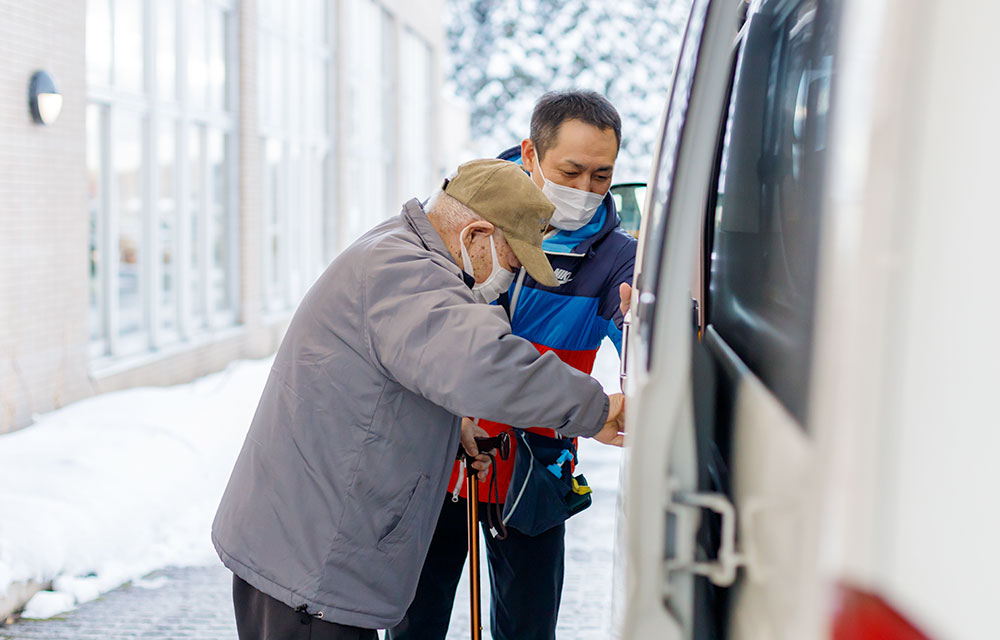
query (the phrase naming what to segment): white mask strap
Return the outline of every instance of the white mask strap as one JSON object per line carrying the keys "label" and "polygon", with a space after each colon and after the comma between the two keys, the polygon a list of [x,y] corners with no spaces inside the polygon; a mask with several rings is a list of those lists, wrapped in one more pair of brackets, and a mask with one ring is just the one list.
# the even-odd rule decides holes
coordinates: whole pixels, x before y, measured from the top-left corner
{"label": "white mask strap", "polygon": [[474,279],[475,277],[472,262],[464,241],[465,234],[471,225],[469,225],[462,229],[459,236],[460,246],[460,250],[463,262],[463,271]]}

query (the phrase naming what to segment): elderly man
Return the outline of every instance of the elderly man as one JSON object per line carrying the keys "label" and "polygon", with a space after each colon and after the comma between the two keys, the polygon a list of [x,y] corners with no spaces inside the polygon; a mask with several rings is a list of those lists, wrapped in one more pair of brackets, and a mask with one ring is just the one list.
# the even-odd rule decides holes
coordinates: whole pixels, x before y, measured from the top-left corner
{"label": "elderly man", "polygon": [[514,425],[550,427],[566,437],[585,436],[621,446],[623,396],[606,396],[598,382],[512,334],[504,310],[490,303],[511,285],[514,270],[523,266],[539,283],[557,283],[541,247],[542,233],[554,207],[518,165],[500,160],[477,160],[463,165],[425,209],[415,200],[406,203],[401,214],[370,231],[338,257],[305,296],[287,331],[213,525],[213,541],[224,564],[234,572],[234,600],[240,638],[375,638],[375,630],[399,623],[414,594],[460,439],[468,455],[478,455],[470,429],[461,425],[461,416],[483,417]]}

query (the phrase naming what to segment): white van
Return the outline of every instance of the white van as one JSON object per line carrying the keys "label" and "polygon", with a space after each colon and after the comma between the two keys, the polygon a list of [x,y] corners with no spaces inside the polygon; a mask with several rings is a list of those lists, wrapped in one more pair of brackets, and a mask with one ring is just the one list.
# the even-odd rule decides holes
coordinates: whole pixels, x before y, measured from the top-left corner
{"label": "white van", "polygon": [[752,0],[694,0],[644,207],[627,361],[628,441],[621,636],[631,639],[1000,639],[1000,194],[1000,3],[995,0]]}

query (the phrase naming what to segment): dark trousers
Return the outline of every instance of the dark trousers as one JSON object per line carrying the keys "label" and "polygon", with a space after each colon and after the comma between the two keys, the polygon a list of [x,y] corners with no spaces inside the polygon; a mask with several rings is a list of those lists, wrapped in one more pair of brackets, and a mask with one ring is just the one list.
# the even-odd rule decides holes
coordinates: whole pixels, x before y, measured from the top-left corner
{"label": "dark trousers", "polygon": [[375,640],[377,636],[376,631],[350,627],[319,619],[306,613],[298,611],[256,589],[234,574],[233,587],[233,596],[239,640]]}
{"label": "dark trousers", "polygon": [[[493,539],[484,526],[482,534],[486,542],[491,588],[491,632],[494,640],[554,640],[563,582],[565,525],[560,525],[534,538],[509,528],[506,540]],[[455,502],[447,495],[419,581],[416,595],[402,622],[389,632],[388,640],[442,640],[446,637],[457,586],[463,570],[467,553],[467,516],[465,499]],[[480,520],[485,524],[485,510],[480,508]],[[467,601],[457,606],[469,607]]]}

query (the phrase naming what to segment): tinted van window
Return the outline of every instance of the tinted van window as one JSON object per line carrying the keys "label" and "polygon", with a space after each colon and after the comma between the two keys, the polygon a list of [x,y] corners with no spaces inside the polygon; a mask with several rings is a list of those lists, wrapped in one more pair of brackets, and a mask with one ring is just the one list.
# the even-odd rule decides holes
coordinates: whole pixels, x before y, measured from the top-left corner
{"label": "tinted van window", "polygon": [[767,2],[749,20],[741,52],[724,136],[715,205],[709,266],[708,322],[799,420],[804,423],[809,375],[822,190],[834,62],[831,3],[817,0]]}

